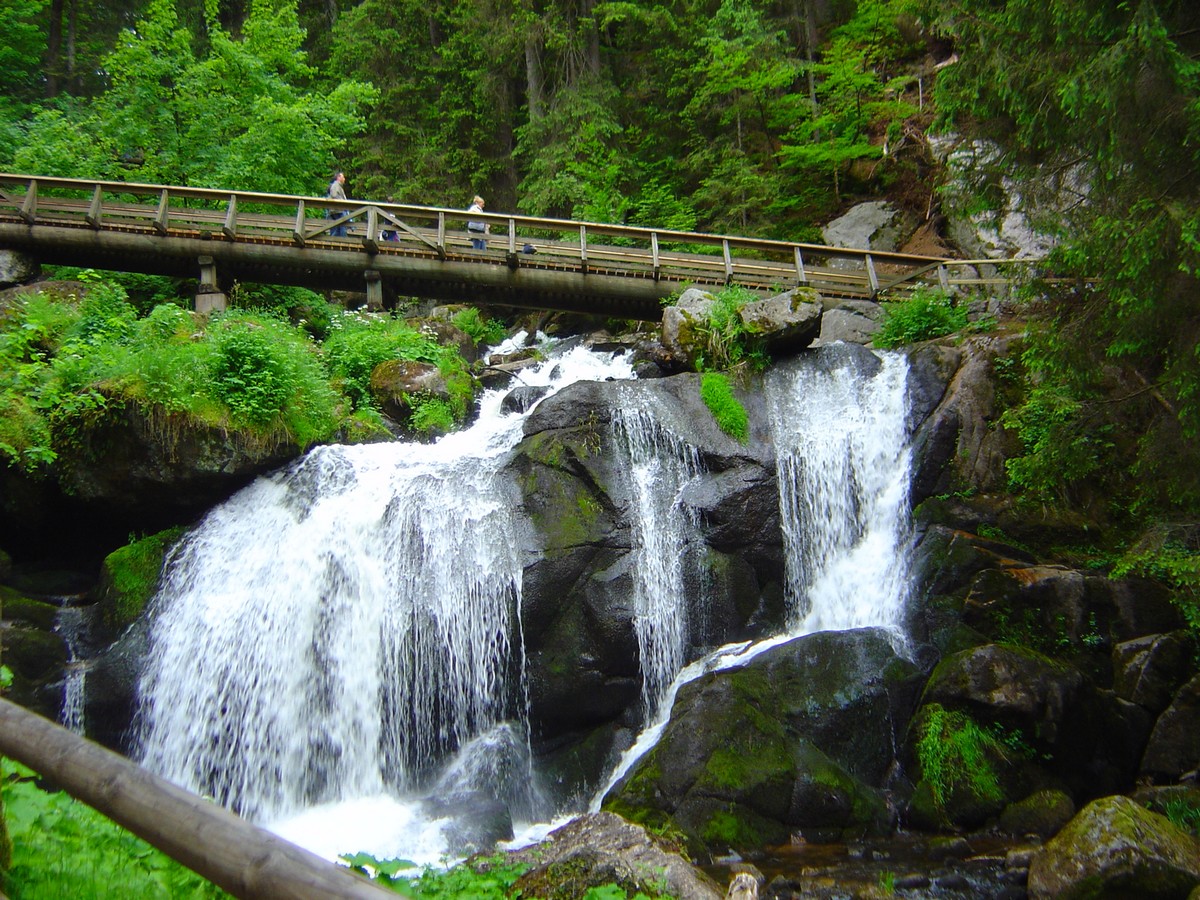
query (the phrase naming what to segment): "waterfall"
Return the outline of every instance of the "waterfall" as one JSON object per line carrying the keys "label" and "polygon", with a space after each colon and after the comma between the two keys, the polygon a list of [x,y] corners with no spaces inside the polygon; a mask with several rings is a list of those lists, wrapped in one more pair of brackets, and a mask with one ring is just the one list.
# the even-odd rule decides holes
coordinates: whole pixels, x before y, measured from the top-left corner
{"label": "waterfall", "polygon": [[679,502],[680,490],[700,472],[698,452],[661,427],[654,416],[642,409],[622,409],[614,418],[614,428],[626,457],[633,505],[631,521],[635,551],[634,579],[635,629],[638,641],[643,682],[642,695],[645,717],[652,720],[666,691],[683,664],[688,630],[689,600],[684,588],[684,560],[697,526],[693,513]]}
{"label": "waterfall", "polygon": [[872,626],[899,628],[907,584],[908,494],[911,468],[907,403],[907,358],[900,354],[884,354],[876,367],[857,349],[835,344],[788,366],[776,367],[767,380],[786,556],[790,635]]}
{"label": "waterfall", "polygon": [[[206,795],[324,856],[357,850],[433,863],[444,857],[458,798],[490,797],[530,820],[549,812],[538,803],[529,751],[521,610],[522,572],[516,498],[500,470],[522,433],[523,413],[502,412],[503,391],[486,393],[476,425],[431,444],[405,443],[319,447],[283,471],[261,479],[213,511],[171,552],[160,591],[151,603],[151,647],[139,691],[136,752],[146,767],[197,793]],[[642,668],[644,713],[650,723],[637,747],[651,747],[680,683],[804,633],[869,625],[898,627],[905,595],[909,464],[905,359],[834,346],[776,367],[766,379],[787,561],[788,628],[768,641],[728,648],[684,666],[699,599],[689,593],[690,551],[702,548],[697,522],[680,495],[702,473],[697,450],[674,436],[664,410],[624,409],[614,416],[613,433],[629,482],[634,621]],[[552,392],[576,380],[633,377],[626,359],[576,350],[521,373],[523,383]],[[621,761],[613,781],[631,764],[638,750]]]}
{"label": "waterfall", "polygon": [[775,453],[790,616],[786,630],[765,640],[724,646],[680,669],[663,689],[657,711],[593,797],[589,809],[598,811],[605,795],[657,741],[669,720],[671,705],[680,686],[711,671],[744,665],[757,655],[788,640],[819,631],[877,626],[891,629],[897,646],[905,643],[900,629],[908,580],[910,445],[907,393],[908,358],[892,353],[877,356],[837,343],[775,367],[768,375],[766,388]]}
{"label": "waterfall", "polygon": [[92,663],[88,657],[92,642],[92,621],[95,615],[94,607],[65,605],[78,598],[68,597],[58,597],[54,600],[61,604],[56,616],[54,630],[62,635],[66,647],[67,659],[64,669],[62,702],[59,719],[62,726],[77,734],[85,735],[84,704],[87,672]]}
{"label": "waterfall", "polygon": [[[475,426],[431,444],[407,443],[320,447],[281,473],[261,479],[212,512],[174,549],[151,607],[153,640],[139,691],[138,754],[146,768],[257,821],[283,823],[309,809],[350,802],[371,803],[383,795],[415,797],[432,784],[445,760],[463,752],[495,753],[496,741],[476,740],[510,725],[527,741],[519,605],[522,567],[511,486],[498,475],[506,453],[520,440],[523,415],[501,412],[502,391],[488,393]],[[632,377],[626,360],[578,349],[522,374],[523,382],[552,391],[576,380]],[[530,803],[530,777],[513,777],[511,755],[490,786],[516,808]],[[476,783],[490,770],[459,762]],[[405,846],[378,850],[399,855],[417,851]],[[413,816],[407,808],[396,811],[397,820]]]}

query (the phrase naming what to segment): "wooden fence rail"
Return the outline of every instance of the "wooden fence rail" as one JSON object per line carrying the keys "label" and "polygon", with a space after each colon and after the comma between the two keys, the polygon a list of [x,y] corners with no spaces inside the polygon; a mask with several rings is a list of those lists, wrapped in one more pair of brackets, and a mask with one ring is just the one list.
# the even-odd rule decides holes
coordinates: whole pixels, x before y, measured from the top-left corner
{"label": "wooden fence rail", "polygon": [[244,820],[220,806],[197,797],[143,769],[127,759],[77,735],[9,701],[0,699],[0,754],[16,760],[61,786],[64,790],[236,897],[266,900],[383,900],[396,894]]}

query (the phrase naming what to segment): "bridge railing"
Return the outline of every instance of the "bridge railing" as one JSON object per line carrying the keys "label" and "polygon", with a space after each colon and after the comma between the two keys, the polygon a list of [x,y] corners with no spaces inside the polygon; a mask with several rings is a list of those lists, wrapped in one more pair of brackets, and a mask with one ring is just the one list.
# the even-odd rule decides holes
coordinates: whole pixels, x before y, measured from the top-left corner
{"label": "bridge railing", "polygon": [[[393,254],[650,279],[670,285],[741,285],[754,290],[772,292],[803,284],[833,295],[856,297],[903,297],[922,284],[948,289],[985,282],[974,267],[982,262],[733,236],[433,207],[352,199],[341,201],[302,196],[0,173],[0,220],[30,225],[140,232],[205,240],[284,244],[387,255]],[[487,222],[486,250],[474,250],[467,220]],[[345,226],[347,235],[332,235],[335,226]],[[1010,261],[987,260],[994,267]]]}

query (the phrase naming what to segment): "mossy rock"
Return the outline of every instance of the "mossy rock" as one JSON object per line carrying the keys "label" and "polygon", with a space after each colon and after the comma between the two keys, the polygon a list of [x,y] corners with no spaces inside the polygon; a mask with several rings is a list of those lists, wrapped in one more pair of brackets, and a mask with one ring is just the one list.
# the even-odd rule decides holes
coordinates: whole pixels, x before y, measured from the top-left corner
{"label": "mossy rock", "polygon": [[51,603],[31,598],[10,587],[0,585],[0,612],[5,622],[18,624],[48,632],[53,630],[57,622],[59,607]]}
{"label": "mossy rock", "polygon": [[1034,835],[1044,839],[1051,837],[1064,827],[1076,813],[1075,803],[1067,793],[1060,790],[1047,789],[1035,792],[1021,801],[1009,805],[1000,815],[999,826],[1002,830],[1015,836]]}
{"label": "mossy rock", "polygon": [[139,617],[157,589],[168,551],[179,541],[186,530],[182,527],[174,527],[135,541],[109,554],[103,561],[98,591],[100,608],[106,625],[116,631],[123,630]]}

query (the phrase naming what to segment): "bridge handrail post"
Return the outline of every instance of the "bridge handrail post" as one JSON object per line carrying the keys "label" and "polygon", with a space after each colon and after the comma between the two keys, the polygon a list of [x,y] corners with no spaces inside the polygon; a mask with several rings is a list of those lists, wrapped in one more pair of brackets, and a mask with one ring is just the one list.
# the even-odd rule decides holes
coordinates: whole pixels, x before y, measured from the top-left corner
{"label": "bridge handrail post", "polygon": [[157,211],[153,223],[156,230],[160,235],[164,235],[168,232],[169,218],[169,189],[163,188],[161,192]]}
{"label": "bridge handrail post", "polygon": [[867,252],[864,256],[872,298],[876,296],[879,292],[879,283],[871,253]]}
{"label": "bridge handrail post", "polygon": [[724,260],[725,278],[725,282],[728,286],[733,280],[733,267],[731,253],[730,243],[728,239],[722,239],[722,247]]}
{"label": "bridge handrail post", "polygon": [[102,189],[100,184],[96,184],[88,211],[85,216],[85,220],[90,227],[95,230],[100,230],[101,224]]}
{"label": "bridge handrail post", "polygon": [[581,272],[586,275],[588,270],[587,259],[587,226],[580,223],[579,228],[580,252]]}
{"label": "bridge handrail post", "polygon": [[297,204],[297,212],[292,234],[292,239],[299,247],[305,247],[305,226],[306,220],[305,201],[301,198]]}
{"label": "bridge handrail post", "polygon": [[445,259],[447,254],[446,241],[446,225],[445,212],[439,211],[437,218],[437,228],[436,249],[440,259]]}
{"label": "bridge handrail post", "polygon": [[794,252],[794,261],[799,285],[804,285],[808,281],[801,249],[798,245],[793,248]]}
{"label": "bridge handrail post", "polygon": [[225,220],[222,229],[223,234],[230,240],[235,240],[237,233],[237,198],[236,194],[230,193],[228,201]]}
{"label": "bridge handrail post", "polygon": [[661,271],[661,262],[659,252],[659,245],[658,232],[654,230],[651,234],[652,268],[653,276],[656,282],[660,279]]}
{"label": "bridge handrail post", "polygon": [[30,179],[25,197],[19,212],[20,217],[29,225],[34,225],[36,218],[36,214],[38,183],[37,179]]}

